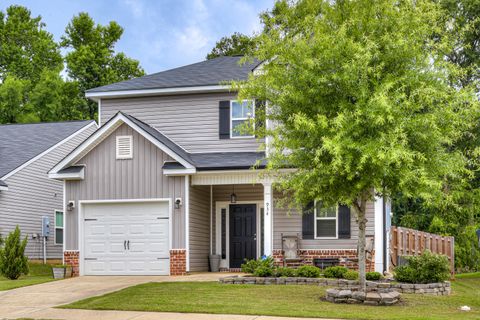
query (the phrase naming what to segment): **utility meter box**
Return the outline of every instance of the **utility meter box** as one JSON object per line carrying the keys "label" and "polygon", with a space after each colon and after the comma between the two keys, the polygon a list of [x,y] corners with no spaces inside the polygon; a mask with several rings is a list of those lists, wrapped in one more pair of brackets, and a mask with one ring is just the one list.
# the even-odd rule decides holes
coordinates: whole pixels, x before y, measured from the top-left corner
{"label": "utility meter box", "polygon": [[50,220],[48,216],[43,216],[42,219],[42,236],[45,237],[49,237],[50,235]]}

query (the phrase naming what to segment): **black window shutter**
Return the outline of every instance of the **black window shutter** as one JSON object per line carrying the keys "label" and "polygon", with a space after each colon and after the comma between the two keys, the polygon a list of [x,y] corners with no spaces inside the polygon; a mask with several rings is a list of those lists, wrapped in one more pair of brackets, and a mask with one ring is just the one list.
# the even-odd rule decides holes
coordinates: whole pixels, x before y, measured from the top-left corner
{"label": "black window shutter", "polygon": [[222,139],[229,139],[230,137],[230,101],[220,101],[219,104],[219,138]]}
{"label": "black window shutter", "polygon": [[314,209],[314,202],[310,202],[305,208],[304,206],[302,217],[302,238],[305,239],[314,239],[314,225],[315,221],[314,212],[313,207]]}
{"label": "black window shutter", "polygon": [[350,209],[349,207],[344,205],[340,205],[338,209],[338,238],[343,239],[347,239],[351,238],[351,214]]}
{"label": "black window shutter", "polygon": [[266,105],[264,100],[255,100],[255,128],[257,129],[263,128],[265,125],[265,107]]}

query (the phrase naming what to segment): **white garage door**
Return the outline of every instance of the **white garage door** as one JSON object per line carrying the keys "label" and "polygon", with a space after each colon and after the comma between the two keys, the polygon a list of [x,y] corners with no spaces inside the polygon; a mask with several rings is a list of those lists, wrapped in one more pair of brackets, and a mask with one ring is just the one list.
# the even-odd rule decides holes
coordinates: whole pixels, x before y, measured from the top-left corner
{"label": "white garage door", "polygon": [[83,274],[88,275],[169,275],[169,207],[168,202],[138,202],[136,203],[118,203],[84,204],[83,210],[84,228]]}

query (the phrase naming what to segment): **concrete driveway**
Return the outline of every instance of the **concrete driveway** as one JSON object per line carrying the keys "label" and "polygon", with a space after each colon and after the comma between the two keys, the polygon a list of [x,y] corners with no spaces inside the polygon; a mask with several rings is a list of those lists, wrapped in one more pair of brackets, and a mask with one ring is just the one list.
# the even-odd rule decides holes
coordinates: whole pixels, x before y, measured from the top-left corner
{"label": "concrete driveway", "polygon": [[5,291],[0,291],[0,319],[31,318],[39,318],[58,319],[54,314],[61,314],[60,310],[51,308],[56,306],[66,304],[89,297],[96,296],[115,291],[128,287],[143,283],[150,282],[195,281],[215,281],[222,277],[229,275],[225,273],[200,273],[186,276],[106,276],[100,277],[88,276],[80,277],[57,281]]}

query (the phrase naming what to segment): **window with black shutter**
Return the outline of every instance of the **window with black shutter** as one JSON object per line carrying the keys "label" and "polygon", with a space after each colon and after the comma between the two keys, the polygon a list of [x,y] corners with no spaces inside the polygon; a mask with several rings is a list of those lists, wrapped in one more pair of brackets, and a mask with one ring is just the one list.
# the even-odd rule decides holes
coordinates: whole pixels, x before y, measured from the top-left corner
{"label": "window with black shutter", "polygon": [[321,201],[315,201],[306,206],[303,211],[302,222],[302,233],[303,239],[346,239],[351,237],[351,220],[350,207],[343,205],[328,207],[323,206]]}
{"label": "window with black shutter", "polygon": [[227,101],[220,101],[219,104],[219,138],[222,139],[230,139],[230,102],[229,100]]}

